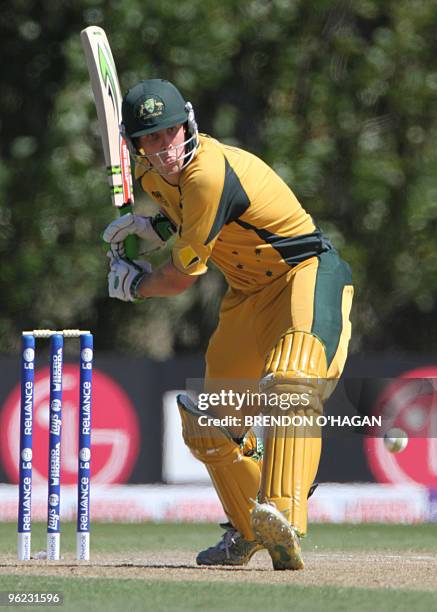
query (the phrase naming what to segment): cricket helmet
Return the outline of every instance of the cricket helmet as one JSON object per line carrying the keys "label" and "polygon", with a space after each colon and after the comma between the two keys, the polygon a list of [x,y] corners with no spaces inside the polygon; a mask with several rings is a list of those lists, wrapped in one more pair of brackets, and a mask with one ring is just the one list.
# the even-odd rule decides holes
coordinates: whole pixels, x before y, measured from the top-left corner
{"label": "cricket helmet", "polygon": [[[182,168],[186,167],[194,157],[199,143],[197,124],[195,120],[194,111],[190,102],[185,101],[178,89],[169,81],[162,79],[150,79],[140,81],[126,92],[122,104],[122,131],[125,137],[131,153],[137,161],[147,161],[149,169],[153,170],[147,156],[140,152],[135,145],[135,139],[141,136],[154,133],[160,130],[180,124],[185,125],[186,140],[179,146],[183,151],[184,162]],[[153,154],[159,156],[161,152]]]}

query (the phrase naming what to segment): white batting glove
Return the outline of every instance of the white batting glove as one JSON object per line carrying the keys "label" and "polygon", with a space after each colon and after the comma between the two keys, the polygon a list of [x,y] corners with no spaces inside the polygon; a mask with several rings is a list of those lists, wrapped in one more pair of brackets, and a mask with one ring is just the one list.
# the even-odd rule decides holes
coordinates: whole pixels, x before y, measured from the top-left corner
{"label": "white batting glove", "polygon": [[104,231],[103,235],[103,239],[111,245],[111,250],[119,257],[125,257],[124,241],[129,235],[134,234],[144,241],[144,247],[141,252],[151,252],[163,247],[166,243],[155,230],[152,224],[152,217],[146,217],[129,213],[120,217],[109,224]]}
{"label": "white batting glove", "polygon": [[110,260],[110,270],[108,276],[108,290],[110,298],[116,298],[128,302],[134,302],[140,299],[135,292],[137,288],[145,276],[151,273],[152,267],[148,262],[137,260],[133,262],[114,256],[112,252],[108,252],[108,256]]}

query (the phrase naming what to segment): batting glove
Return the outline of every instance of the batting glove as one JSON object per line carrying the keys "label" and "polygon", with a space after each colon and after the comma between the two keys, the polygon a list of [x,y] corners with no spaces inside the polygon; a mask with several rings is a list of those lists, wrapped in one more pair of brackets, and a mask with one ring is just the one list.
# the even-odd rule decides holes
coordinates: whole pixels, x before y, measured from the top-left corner
{"label": "batting glove", "polygon": [[147,262],[138,260],[132,262],[113,255],[112,251],[107,253],[110,260],[110,270],[108,276],[108,290],[110,298],[116,298],[128,302],[134,302],[142,299],[137,293],[137,289],[139,285],[146,276],[151,273],[152,269],[151,265]]}
{"label": "batting glove", "polygon": [[103,235],[103,239],[111,245],[111,250],[119,257],[125,257],[125,252],[124,241],[128,235],[134,234],[145,242],[142,249],[142,253],[150,253],[163,247],[168,239],[174,233],[175,229],[167,218],[163,215],[158,215],[155,217],[148,217],[136,215],[129,213],[120,217],[109,224],[104,231]]}

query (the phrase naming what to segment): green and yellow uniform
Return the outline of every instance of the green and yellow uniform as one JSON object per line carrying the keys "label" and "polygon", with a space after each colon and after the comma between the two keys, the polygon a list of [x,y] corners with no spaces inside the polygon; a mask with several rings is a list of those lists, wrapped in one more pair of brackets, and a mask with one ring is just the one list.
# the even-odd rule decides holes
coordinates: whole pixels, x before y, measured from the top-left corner
{"label": "green and yellow uniform", "polygon": [[[270,167],[254,155],[238,148],[226,145],[201,134],[199,151],[183,172],[177,187],[169,184],[164,177],[147,171],[139,164],[135,173],[144,189],[157,203],[178,228],[178,235],[172,251],[173,264],[182,272],[189,275],[200,275],[206,272],[209,258],[223,273],[230,287],[222,303],[219,324],[210,341],[206,357],[206,384],[212,386],[215,379],[260,379],[268,371],[274,378],[278,371],[278,363],[282,363],[281,382],[288,374],[291,386],[295,377],[302,375],[338,378],[343,370],[350,334],[349,314],[353,292],[349,267],[343,261],[286,184]],[[263,475],[265,496],[276,503],[281,512],[289,512],[291,522],[301,534],[306,532],[306,495],[316,473],[320,455],[320,439],[311,443],[300,449],[299,470],[287,484],[275,471],[281,460],[270,451],[269,474]],[[235,467],[235,461],[212,466],[205,449],[204,460],[230,520],[247,539],[252,539],[249,497],[256,498],[259,486],[259,471],[250,464]],[[265,358],[279,346],[289,346],[289,351],[285,365],[280,354],[277,362]],[[202,449],[195,455],[202,459]]]}
{"label": "green and yellow uniform", "polygon": [[254,155],[240,149],[222,144],[216,140],[205,136],[200,136],[200,147],[196,156],[183,173],[178,186],[170,185],[159,175],[144,171],[141,166],[137,166],[137,175],[140,179],[143,189],[151,195],[180,229],[178,238],[173,250],[173,263],[184,273],[197,275],[206,272],[206,263],[209,258],[222,270],[230,287],[249,293],[258,290],[288,272],[292,266],[331,248],[329,243],[316,228],[311,218],[302,207],[288,186],[270,167]]}

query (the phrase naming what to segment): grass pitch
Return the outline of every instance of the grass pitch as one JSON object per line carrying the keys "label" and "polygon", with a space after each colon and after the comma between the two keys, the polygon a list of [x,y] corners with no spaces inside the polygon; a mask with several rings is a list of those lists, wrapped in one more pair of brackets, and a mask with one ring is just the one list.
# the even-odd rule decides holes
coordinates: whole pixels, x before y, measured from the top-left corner
{"label": "grass pitch", "polygon": [[[246,568],[200,568],[195,565],[195,551],[215,543],[222,533],[217,526],[201,524],[143,524],[139,525],[93,524],[91,544],[92,562],[79,564],[74,561],[75,532],[73,524],[64,525],[61,546],[64,558],[60,563],[37,561],[22,564],[16,561],[16,540],[15,525],[0,523],[0,591],[62,591],[64,596],[63,612],[80,609],[113,611],[148,610],[251,610],[348,611],[437,610],[437,548],[436,527],[432,525],[404,526],[372,525],[313,525],[303,545],[306,568],[303,572],[273,572],[266,552],[258,553]],[[35,524],[32,536],[32,552],[45,549],[45,525]],[[25,607],[29,610],[56,609],[52,607]]]}

